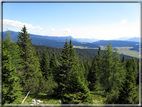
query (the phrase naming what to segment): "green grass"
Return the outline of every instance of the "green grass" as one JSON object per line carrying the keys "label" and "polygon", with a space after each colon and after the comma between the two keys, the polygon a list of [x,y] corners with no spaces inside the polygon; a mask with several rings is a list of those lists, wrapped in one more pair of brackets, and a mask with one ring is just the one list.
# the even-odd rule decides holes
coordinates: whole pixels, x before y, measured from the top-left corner
{"label": "green grass", "polygon": [[134,57],[139,58],[139,52],[135,51],[136,50],[129,50],[134,47],[116,47],[119,54],[122,54]]}
{"label": "green grass", "polygon": [[[34,104],[32,103],[32,99],[39,100],[43,101],[44,102],[39,104],[62,104],[58,101],[60,101],[60,99],[55,98],[50,95],[43,93],[36,94],[32,94],[30,93],[26,99],[23,104],[26,105]],[[105,99],[107,99],[102,95],[104,94],[100,94],[103,92],[98,92],[92,91],[90,92],[92,97],[94,101],[93,104],[104,104]],[[21,97],[19,97],[17,101],[16,101],[11,104],[21,104],[23,100],[27,94],[28,93],[24,93]]]}
{"label": "green grass", "polygon": [[[44,102],[39,104],[62,104],[58,101],[60,101],[60,99],[53,98],[53,97],[44,93],[40,93],[38,94],[29,94],[27,98],[26,99],[23,104],[33,104],[32,101],[32,99],[39,100],[43,101]],[[92,97],[94,101],[93,105],[94,104],[104,104],[105,98],[101,93],[92,91],[90,92]],[[21,103],[25,97],[27,93],[25,93],[18,99]]]}
{"label": "green grass", "polygon": [[59,100],[61,99],[57,99],[52,97],[51,96],[44,93],[40,93],[38,94],[29,94],[27,98],[23,104],[33,104],[32,101],[32,99],[39,100],[43,101],[44,102],[39,104],[60,104]]}

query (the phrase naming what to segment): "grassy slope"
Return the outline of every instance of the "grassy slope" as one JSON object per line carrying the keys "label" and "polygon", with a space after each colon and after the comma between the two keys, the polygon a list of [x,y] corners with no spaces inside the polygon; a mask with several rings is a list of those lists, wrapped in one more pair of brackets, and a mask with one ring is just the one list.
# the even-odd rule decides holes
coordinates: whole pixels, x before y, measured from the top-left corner
{"label": "grassy slope", "polygon": [[[39,104],[43,105],[41,104],[62,104],[58,101],[60,101],[60,99],[53,98],[53,97],[44,93],[41,93],[37,94],[29,94],[27,98],[26,99],[23,104],[26,105],[34,104],[32,103],[32,99],[39,100],[43,101],[44,102]],[[94,101],[93,105],[94,104],[104,104],[104,102],[106,99],[103,95],[97,92],[92,91],[90,92],[92,97]],[[25,93],[18,99],[20,103],[21,102],[22,102],[25,97],[27,93]]]}
{"label": "grassy slope", "polygon": [[[120,54],[122,54],[133,57],[139,58],[139,52],[135,50],[130,50],[134,48],[132,47],[114,47],[117,48],[117,52]],[[97,48],[91,48],[79,46],[74,46],[74,48],[85,49],[99,49]],[[102,51],[103,50],[106,48],[104,46],[100,46]]]}

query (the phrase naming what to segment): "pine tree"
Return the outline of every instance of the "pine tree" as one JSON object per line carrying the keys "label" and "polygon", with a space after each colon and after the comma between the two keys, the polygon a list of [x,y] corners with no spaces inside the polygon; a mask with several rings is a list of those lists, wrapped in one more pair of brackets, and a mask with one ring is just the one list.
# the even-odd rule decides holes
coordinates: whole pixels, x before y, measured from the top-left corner
{"label": "pine tree", "polygon": [[80,75],[81,80],[83,81],[86,86],[88,86],[88,80],[84,77],[86,77],[85,72],[85,68],[83,63],[82,61],[80,65],[78,65],[79,70],[78,68],[78,70]]}
{"label": "pine tree", "polygon": [[121,66],[120,60],[120,56],[117,52],[117,48],[114,53],[113,60],[112,74],[111,74],[110,78],[111,82],[111,86],[114,91],[115,89],[115,92],[118,91],[118,87],[120,87],[121,81],[122,81],[124,76],[125,76],[125,72],[126,72],[123,67],[124,66]]}
{"label": "pine tree", "polygon": [[81,82],[80,76],[77,70],[78,70],[77,66],[75,65],[79,65],[77,60],[75,59],[75,55],[73,47],[71,40],[70,41],[70,45],[68,45],[67,40],[66,40],[61,56],[60,60],[61,66],[60,65],[60,70],[59,74],[60,78],[61,82],[60,80],[59,86],[61,89],[61,99],[63,104],[72,104],[87,103],[85,104],[90,103],[92,103],[92,99],[90,95],[90,93],[88,89],[84,84],[85,83]]}
{"label": "pine tree", "polygon": [[47,55],[45,51],[45,50],[44,48],[42,55],[40,63],[40,68],[42,72],[43,77],[46,77],[44,78],[48,80],[48,76],[49,77],[51,73],[50,70],[49,63]]}
{"label": "pine tree", "polygon": [[[2,64],[3,62],[2,71],[3,71],[2,76],[2,82],[3,80],[2,88],[3,86],[2,95],[2,103],[5,104],[14,103],[14,101],[16,101],[19,97],[21,94],[22,89],[20,85],[20,79],[15,75],[17,75],[16,68],[16,67],[12,65],[12,58],[10,53],[5,46],[5,44],[3,44],[3,53],[2,60],[3,58]],[[15,102],[18,103],[20,102]]]}
{"label": "pine tree", "polygon": [[63,48],[59,61],[60,65],[58,69],[58,78],[57,76],[56,80],[58,84],[58,90],[59,94],[58,92],[58,97],[61,97],[65,90],[67,83],[68,73],[71,68],[69,60],[69,48],[67,40],[66,41]]}
{"label": "pine tree", "polygon": [[138,73],[139,72],[137,66],[137,61],[133,58],[129,58],[131,59],[127,59],[130,61],[127,61],[126,68],[127,70],[130,64],[132,66],[135,79],[135,81],[136,81]]}
{"label": "pine tree", "polygon": [[96,82],[97,80],[96,73],[98,69],[96,58],[95,56],[92,62],[92,66],[90,70],[89,69],[88,80],[90,82],[89,84],[89,88],[92,92],[93,91],[96,89]]}
{"label": "pine tree", "polygon": [[56,57],[55,53],[53,53],[51,58],[50,61],[50,65],[51,71],[54,77],[54,80],[57,81],[56,79],[58,76],[58,72],[57,74],[58,70],[58,66]]}
{"label": "pine tree", "polygon": [[96,76],[96,90],[100,90],[102,87],[100,83],[102,78],[100,78],[104,76],[102,76],[103,72],[103,67],[102,66],[103,62],[102,59],[103,57],[101,51],[101,47],[99,47],[97,56],[95,57],[97,62],[97,68],[95,72]]}
{"label": "pine tree", "polygon": [[20,72],[22,68],[22,65],[20,64],[21,62],[20,54],[19,47],[16,43],[17,42],[12,42],[12,34],[11,36],[10,31],[8,31],[6,32],[4,38],[5,36],[3,43],[4,45],[5,43],[5,48],[9,51],[12,57],[12,65],[16,67],[17,71]]}
{"label": "pine tree", "polygon": [[111,86],[110,77],[112,73],[113,61],[113,48],[111,47],[111,43],[109,43],[106,47],[104,51],[103,59],[102,62],[103,62],[102,67],[103,68],[102,71],[103,71],[101,75],[101,80],[100,78],[101,82],[100,80],[102,87],[104,87],[105,91],[105,92],[109,92],[111,90]]}
{"label": "pine tree", "polygon": [[117,50],[116,48],[115,53],[113,53],[113,49],[110,44],[110,42],[106,47],[104,51],[104,53],[102,61],[103,62],[102,65],[102,70],[100,71],[104,71],[101,74],[100,84],[101,84],[103,88],[104,86],[105,92],[106,93],[108,93],[112,91],[112,89],[116,91],[118,90],[117,87],[119,87],[120,83],[121,83],[123,75],[125,74],[125,72],[123,68],[120,63],[120,57],[118,53],[117,54]]}
{"label": "pine tree", "polygon": [[123,104],[130,104],[133,102],[130,100],[131,94],[135,84],[135,80],[134,76],[133,67],[131,64],[132,64],[132,60],[130,59],[129,59],[126,64],[127,70],[125,78],[124,76],[124,81],[122,81],[122,84],[120,88],[119,89],[119,93],[118,102],[116,103]]}
{"label": "pine tree", "polygon": [[88,59],[87,62],[84,63],[85,71],[85,79],[87,80],[90,68],[91,68],[91,63]]}
{"label": "pine tree", "polygon": [[31,92],[35,93],[35,91],[36,93],[39,87],[39,78],[42,78],[42,75],[40,69],[40,65],[38,57],[36,55],[34,48],[32,47],[32,43],[30,38],[29,40],[30,36],[27,32],[27,30],[25,26],[24,26],[21,31],[21,33],[20,31],[18,37],[17,41],[18,40],[17,44],[18,44],[20,48],[21,56],[20,56],[22,59],[22,65],[24,66],[22,71],[23,73],[21,77],[22,81],[23,89],[23,91],[27,92],[27,91],[31,90]]}

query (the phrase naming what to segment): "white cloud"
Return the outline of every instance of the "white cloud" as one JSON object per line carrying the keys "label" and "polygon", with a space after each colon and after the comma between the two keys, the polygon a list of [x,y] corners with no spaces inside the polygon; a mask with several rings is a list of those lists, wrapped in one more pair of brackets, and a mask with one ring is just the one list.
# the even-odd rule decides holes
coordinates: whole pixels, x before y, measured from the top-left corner
{"label": "white cloud", "polygon": [[67,32],[71,32],[71,29],[68,28],[63,31]]}
{"label": "white cloud", "polygon": [[127,20],[123,19],[121,22],[121,24],[126,24],[127,22]]}
{"label": "white cloud", "polygon": [[[103,40],[116,39],[122,37],[140,37],[140,22],[133,22],[133,23],[118,24],[110,25],[102,26],[86,27],[78,28],[74,28],[60,29],[55,31],[57,32],[48,32],[48,35],[53,36],[70,36],[70,35],[75,38],[88,38],[103,39]],[[47,34],[46,32],[45,36]]]}
{"label": "white cloud", "polygon": [[[128,23],[126,19],[125,21],[124,18],[120,24],[109,25],[101,26],[84,27],[80,28],[71,28],[61,29],[61,28],[54,30],[56,29],[47,29],[45,28],[41,31],[42,28],[38,26],[36,27],[30,24],[28,24],[17,21],[7,20],[5,18],[4,23],[4,27],[8,26],[8,29],[10,25],[12,29],[19,28],[20,30],[22,26],[23,28],[24,23],[26,25],[27,29],[29,29],[29,33],[32,34],[44,35],[53,36],[70,36],[70,35],[75,38],[92,38],[105,40],[121,38],[122,37],[140,37],[140,23],[139,21],[135,22]],[[17,31],[19,31],[18,29]],[[124,23],[126,24],[123,24]]]}
{"label": "white cloud", "polygon": [[27,29],[37,29],[41,30],[44,29],[39,26],[36,26],[36,27],[31,24],[23,23],[19,21],[16,21],[5,19],[3,21],[3,26],[16,27],[20,27],[20,28],[24,26],[22,25],[25,25]]}
{"label": "white cloud", "polygon": [[55,29],[50,29],[51,31],[55,31]]}

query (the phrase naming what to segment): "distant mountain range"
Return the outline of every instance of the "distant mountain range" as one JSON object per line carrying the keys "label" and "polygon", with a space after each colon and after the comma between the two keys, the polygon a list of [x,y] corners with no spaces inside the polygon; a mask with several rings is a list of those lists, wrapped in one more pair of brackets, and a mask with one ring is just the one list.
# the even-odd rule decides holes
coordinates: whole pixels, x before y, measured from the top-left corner
{"label": "distant mountain range", "polygon": [[140,37],[132,37],[134,38],[128,37],[120,37],[122,38],[114,39],[115,40],[119,40],[126,41],[139,42]]}
{"label": "distant mountain range", "polygon": [[75,38],[73,39],[79,42],[86,42],[91,43],[97,41],[98,41],[98,39],[90,38]]}
{"label": "distant mountain range", "polygon": [[[44,36],[40,35],[30,34],[30,38],[34,38],[43,39],[54,40],[59,42],[63,42],[67,39],[68,40],[72,39],[70,40],[75,41],[73,37],[69,36],[62,37],[54,36]],[[10,31],[11,36],[12,34],[13,40],[13,41],[17,41],[18,32],[12,31]],[[3,33],[3,38],[4,36],[4,35],[6,32],[5,30]]]}
{"label": "distant mountain range", "polygon": [[[44,36],[32,34],[30,34],[30,38],[32,38],[32,41],[34,45],[42,45],[49,46],[53,47],[62,48],[66,40],[67,39],[69,43],[70,39],[72,40],[72,44],[76,46],[86,47],[91,48],[97,48],[100,46],[95,44],[89,43],[83,43],[79,42],[72,37],[70,36],[61,37],[53,36]],[[13,39],[11,40],[13,41],[17,41],[17,38],[18,32],[10,31],[10,35],[11,34]],[[6,32],[3,32],[3,38],[4,40],[4,36]]]}
{"label": "distant mountain range", "polygon": [[111,42],[111,46],[114,47],[132,47],[136,45],[139,45],[139,42],[126,41],[118,40],[99,40],[101,41],[93,42],[93,44],[95,44],[105,46],[110,42]]}
{"label": "distant mountain range", "polygon": [[[121,40],[100,40],[98,41],[97,39],[79,38],[74,38],[71,36],[60,37],[56,36],[44,36],[32,34],[30,34],[30,38],[32,38],[32,41],[34,45],[42,45],[49,46],[53,47],[62,48],[66,40],[67,39],[69,43],[70,38],[71,39],[74,46],[78,46],[90,48],[98,48],[99,46],[100,45],[105,46],[110,42],[111,42],[111,46],[114,47],[135,47],[131,50],[139,50],[139,37],[132,38],[128,38],[130,39],[123,37],[125,38],[120,38],[123,39],[128,39],[127,41]],[[18,32],[10,31],[11,35],[12,35],[13,41],[17,41],[17,38]],[[3,32],[3,38],[4,40],[4,36],[6,32],[7,31]],[[91,42],[93,43],[88,43]]]}

